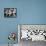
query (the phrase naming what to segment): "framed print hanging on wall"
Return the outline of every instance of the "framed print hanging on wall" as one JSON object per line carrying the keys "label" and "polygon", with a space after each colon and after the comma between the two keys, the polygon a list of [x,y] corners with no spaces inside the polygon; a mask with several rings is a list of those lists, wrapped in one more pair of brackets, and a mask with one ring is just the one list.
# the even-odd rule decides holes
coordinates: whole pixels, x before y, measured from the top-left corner
{"label": "framed print hanging on wall", "polygon": [[4,17],[11,18],[16,18],[17,16],[17,8],[4,8]]}

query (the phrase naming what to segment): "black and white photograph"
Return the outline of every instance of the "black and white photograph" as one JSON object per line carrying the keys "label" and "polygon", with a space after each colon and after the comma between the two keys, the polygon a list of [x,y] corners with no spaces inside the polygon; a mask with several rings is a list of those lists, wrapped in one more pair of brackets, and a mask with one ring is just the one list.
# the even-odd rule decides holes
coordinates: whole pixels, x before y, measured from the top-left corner
{"label": "black and white photograph", "polygon": [[18,33],[20,33],[20,35],[18,35],[19,37],[20,46],[38,46],[36,45],[40,46],[41,45],[42,46],[44,42],[46,45],[46,25],[37,25],[31,24],[33,25],[29,24],[19,24],[18,27]]}
{"label": "black and white photograph", "polygon": [[17,8],[4,8],[4,17],[12,18],[16,18],[17,16]]}

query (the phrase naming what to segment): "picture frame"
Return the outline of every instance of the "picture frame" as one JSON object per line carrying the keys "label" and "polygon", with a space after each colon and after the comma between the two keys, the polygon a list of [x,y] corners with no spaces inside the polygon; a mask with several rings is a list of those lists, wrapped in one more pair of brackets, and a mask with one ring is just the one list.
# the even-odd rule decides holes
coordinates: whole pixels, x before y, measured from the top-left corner
{"label": "picture frame", "polygon": [[4,8],[4,17],[7,18],[16,18],[17,16],[17,8]]}
{"label": "picture frame", "polygon": [[[21,40],[31,40],[31,41],[46,41],[46,24],[20,24],[18,25],[18,29],[19,31],[18,31],[19,36],[18,37],[19,37],[19,43]],[[27,32],[26,35],[25,35],[25,30]],[[25,36],[28,36],[25,38]],[[28,32],[27,31],[28,31]],[[37,36],[37,37],[36,36]]]}

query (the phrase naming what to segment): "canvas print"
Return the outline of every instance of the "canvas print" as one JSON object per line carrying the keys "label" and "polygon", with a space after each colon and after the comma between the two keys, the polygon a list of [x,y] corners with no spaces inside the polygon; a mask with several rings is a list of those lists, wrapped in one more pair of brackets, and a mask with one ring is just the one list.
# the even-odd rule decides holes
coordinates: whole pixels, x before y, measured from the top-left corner
{"label": "canvas print", "polygon": [[16,18],[17,16],[17,8],[4,8],[4,17],[11,18]]}
{"label": "canvas print", "polygon": [[46,25],[28,25],[24,24],[26,25],[20,25],[20,42],[21,40],[25,40],[38,41],[46,41]]}
{"label": "canvas print", "polygon": [[[19,35],[18,36],[20,44],[19,46],[35,46],[33,45],[37,46],[38,43],[38,46],[42,45],[41,46],[44,44],[42,43],[46,43],[46,25],[37,25],[25,24],[19,24],[18,27],[18,31]],[[45,44],[45,46],[46,46],[46,45]]]}

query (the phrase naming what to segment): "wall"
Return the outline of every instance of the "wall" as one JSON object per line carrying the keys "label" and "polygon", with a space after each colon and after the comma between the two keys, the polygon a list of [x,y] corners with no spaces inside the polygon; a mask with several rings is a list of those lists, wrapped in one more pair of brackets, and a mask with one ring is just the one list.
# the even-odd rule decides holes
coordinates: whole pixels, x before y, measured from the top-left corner
{"label": "wall", "polygon": [[46,24],[46,0],[30,0],[26,1],[20,1],[22,2],[22,6],[21,4],[22,8],[19,9],[21,9],[20,14],[21,12],[21,18],[20,23],[23,24]]}
{"label": "wall", "polygon": [[[9,32],[12,32],[10,31],[15,32],[17,33],[18,32],[17,27],[18,24],[46,24],[46,0],[0,0],[0,44],[7,44],[8,42],[7,35],[8,37]],[[3,13],[4,8],[17,8],[17,18],[4,18],[4,11]],[[17,43],[17,40],[16,41]]]}

